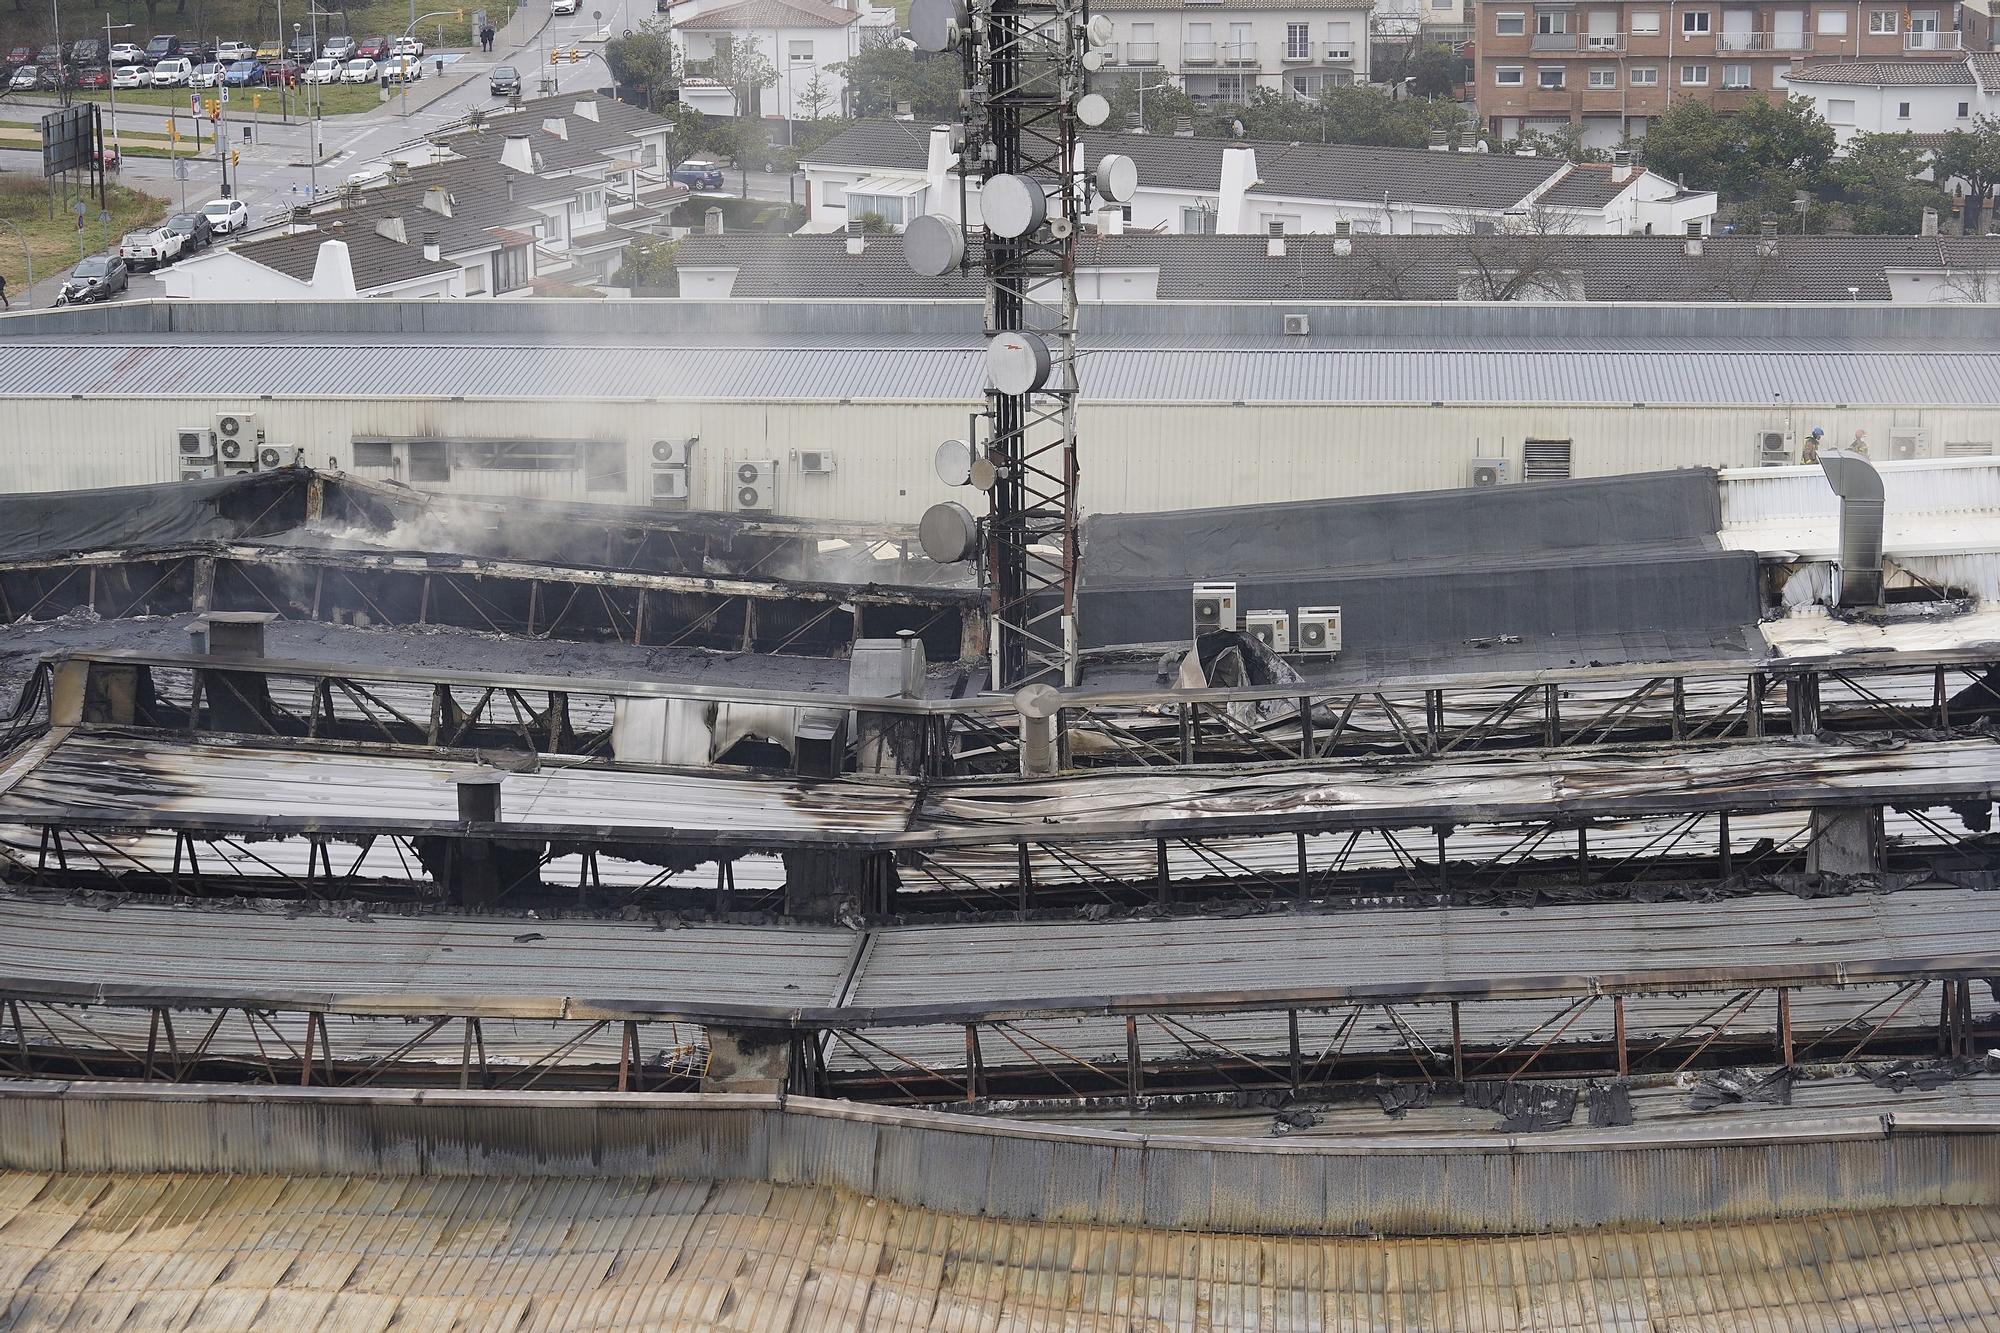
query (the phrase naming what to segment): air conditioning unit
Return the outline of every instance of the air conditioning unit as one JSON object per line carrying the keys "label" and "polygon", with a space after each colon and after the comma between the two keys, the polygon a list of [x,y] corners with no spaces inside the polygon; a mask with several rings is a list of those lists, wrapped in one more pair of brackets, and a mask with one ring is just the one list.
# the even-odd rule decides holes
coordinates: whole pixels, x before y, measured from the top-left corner
{"label": "air conditioning unit", "polygon": [[799,470],[804,475],[831,475],[835,469],[835,459],[831,451],[823,449],[795,451]]}
{"label": "air conditioning unit", "polygon": [[732,507],[735,511],[770,511],[775,509],[775,494],[778,466],[775,460],[739,462],[735,467]]}
{"label": "air conditioning unit", "polygon": [[216,455],[216,438],[212,432],[204,428],[185,428],[177,431],[177,457],[183,461],[190,460],[213,459]]}
{"label": "air conditioning unit", "polygon": [[260,444],[257,449],[255,460],[258,470],[268,470],[299,465],[303,460],[303,449],[297,446],[266,444]]}
{"label": "air conditioning unit", "polygon": [[229,477],[253,475],[258,471],[255,459],[247,459],[242,461],[230,461],[226,460],[221,464],[222,476]]}
{"label": "air conditioning unit", "polygon": [[655,467],[652,474],[651,500],[656,504],[665,501],[685,501],[690,497],[688,470],[682,466]]}
{"label": "air conditioning unit", "polygon": [[693,440],[674,440],[663,439],[653,441],[651,445],[651,458],[656,465],[672,465],[684,467],[688,464],[690,447]]}
{"label": "air conditioning unit", "polygon": [[1508,460],[1503,458],[1475,458],[1471,461],[1469,486],[1477,488],[1504,485],[1508,480]]}
{"label": "air conditioning unit", "polygon": [[233,440],[240,440],[247,444],[261,443],[264,433],[258,425],[256,415],[247,413],[218,414],[216,420],[215,431],[219,440],[224,443]]}
{"label": "air conditioning unit", "polygon": [[1234,631],[1238,629],[1237,590],[1235,583],[1197,583],[1192,588],[1192,622],[1194,635],[1219,630]]}
{"label": "air conditioning unit", "polygon": [[1785,466],[1793,462],[1788,437],[1783,431],[1761,431],[1757,433],[1758,460],[1762,466]]}
{"label": "air conditioning unit", "polygon": [[1273,652],[1281,655],[1292,652],[1291,614],[1284,610],[1252,610],[1244,614],[1245,632],[1252,638],[1262,643]]}
{"label": "air conditioning unit", "polygon": [[1304,654],[1332,655],[1340,652],[1342,647],[1341,607],[1301,607],[1297,613],[1297,652]]}
{"label": "air conditioning unit", "polygon": [[219,466],[213,459],[207,460],[182,461],[179,468],[179,479],[185,482],[207,480],[217,476]]}
{"label": "air conditioning unit", "polygon": [[1905,460],[1927,457],[1928,449],[1927,429],[1922,427],[1892,427],[1889,434],[1889,455],[1890,459]]}
{"label": "air conditioning unit", "polygon": [[1309,316],[1302,313],[1296,314],[1287,314],[1283,316],[1283,335],[1301,337],[1308,336],[1310,332],[1310,323]]}

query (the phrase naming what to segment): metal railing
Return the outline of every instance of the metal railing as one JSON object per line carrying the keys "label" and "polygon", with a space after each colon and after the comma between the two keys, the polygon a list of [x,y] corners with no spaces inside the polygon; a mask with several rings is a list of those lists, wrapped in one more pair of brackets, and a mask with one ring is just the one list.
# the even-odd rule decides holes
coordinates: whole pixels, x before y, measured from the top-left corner
{"label": "metal railing", "polygon": [[1957,32],[1925,31],[1913,31],[1905,34],[1904,50],[1909,51],[1956,51],[1962,48],[1961,34]]}
{"label": "metal railing", "polygon": [[1577,50],[1578,35],[1570,33],[1535,33],[1531,39],[1531,51],[1542,52],[1563,52]]}
{"label": "metal railing", "polygon": [[1258,64],[1258,42],[1245,42],[1225,43],[1222,48],[1223,63],[1234,66],[1253,66]]}
{"label": "metal railing", "polygon": [[1189,65],[1213,65],[1216,61],[1217,48],[1215,42],[1190,42],[1184,44],[1182,50],[1182,63]]}
{"label": "metal railing", "polygon": [[1123,44],[1121,48],[1121,58],[1124,64],[1143,66],[1157,66],[1160,62],[1160,45],[1155,40],[1146,42],[1131,42]]}
{"label": "metal railing", "polygon": [[1717,50],[1722,53],[1743,52],[1803,52],[1812,50],[1811,36],[1803,33],[1739,32],[1724,32],[1717,36]]}
{"label": "metal railing", "polygon": [[1621,52],[1626,49],[1627,39],[1625,34],[1584,34],[1584,50],[1590,52]]}

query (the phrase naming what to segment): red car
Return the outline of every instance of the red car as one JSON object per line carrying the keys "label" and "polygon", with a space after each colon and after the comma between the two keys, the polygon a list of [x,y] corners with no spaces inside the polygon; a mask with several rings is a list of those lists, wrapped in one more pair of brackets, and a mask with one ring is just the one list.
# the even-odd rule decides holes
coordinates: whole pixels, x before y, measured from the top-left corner
{"label": "red car", "polygon": [[93,152],[93,156],[98,165],[107,170],[118,170],[121,164],[120,157],[115,147],[107,146]]}
{"label": "red car", "polygon": [[387,59],[391,53],[391,40],[385,36],[372,36],[363,39],[355,49],[355,58],[364,58],[380,61]]}
{"label": "red car", "polygon": [[75,87],[80,90],[108,89],[110,83],[110,73],[106,67],[88,67],[77,72],[75,79]]}
{"label": "red car", "polygon": [[280,61],[274,61],[264,65],[263,82],[266,87],[277,87],[281,85],[295,87],[299,85],[303,67],[296,61],[287,59]]}
{"label": "red car", "polygon": [[5,63],[11,67],[17,67],[35,62],[36,52],[34,47],[24,45],[12,48],[7,57]]}

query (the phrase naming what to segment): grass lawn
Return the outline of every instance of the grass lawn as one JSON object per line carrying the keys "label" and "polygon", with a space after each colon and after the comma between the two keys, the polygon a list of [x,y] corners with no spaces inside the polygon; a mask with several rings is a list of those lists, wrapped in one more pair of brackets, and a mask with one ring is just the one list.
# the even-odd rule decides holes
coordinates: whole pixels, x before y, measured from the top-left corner
{"label": "grass lawn", "polygon": [[[372,109],[380,104],[378,86],[372,85],[341,85],[321,86],[316,90],[324,116],[344,115]],[[118,106],[174,107],[186,113],[192,91],[199,92],[205,100],[216,95],[214,90],[164,89],[121,90],[116,95]],[[231,89],[231,98],[225,113],[254,112],[276,116],[281,110],[280,90],[273,88]],[[294,119],[300,115],[307,94],[305,89],[293,88],[285,100]],[[111,94],[101,91],[89,91],[76,96],[106,103]]]}
{"label": "grass lawn", "polygon": [[[26,270],[21,244],[24,239],[33,258],[37,281],[68,271],[77,262],[77,228],[66,201],[57,202],[57,215],[52,217],[48,186],[41,178],[9,173],[0,177],[0,222],[11,225],[0,225],[0,270],[7,278],[10,298],[19,309],[27,293]],[[84,244],[86,254],[102,250],[107,234],[113,246],[124,233],[164,217],[169,211],[165,201],[115,183],[109,187],[110,222],[99,223],[95,194],[88,198]]]}

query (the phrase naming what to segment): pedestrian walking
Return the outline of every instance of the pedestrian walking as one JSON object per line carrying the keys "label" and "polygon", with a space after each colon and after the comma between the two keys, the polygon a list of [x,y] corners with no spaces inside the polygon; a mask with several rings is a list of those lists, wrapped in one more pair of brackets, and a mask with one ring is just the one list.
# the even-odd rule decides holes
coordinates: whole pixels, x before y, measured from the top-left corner
{"label": "pedestrian walking", "polygon": [[0,274],[0,309],[11,310],[11,304],[7,296],[7,286],[4,274]]}

